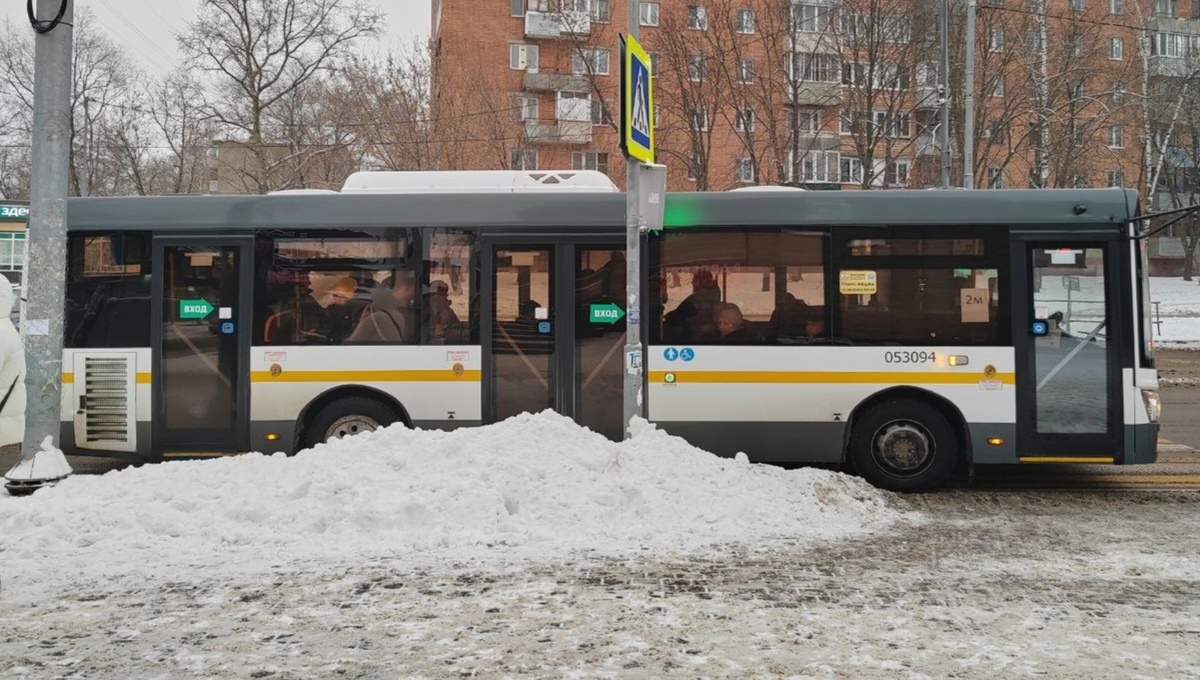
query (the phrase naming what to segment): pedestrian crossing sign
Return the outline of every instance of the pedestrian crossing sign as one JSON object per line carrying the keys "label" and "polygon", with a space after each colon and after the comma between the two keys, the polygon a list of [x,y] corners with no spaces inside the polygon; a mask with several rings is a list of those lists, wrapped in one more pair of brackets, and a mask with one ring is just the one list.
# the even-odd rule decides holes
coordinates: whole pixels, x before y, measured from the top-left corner
{"label": "pedestrian crossing sign", "polygon": [[654,115],[651,60],[648,54],[632,36],[625,36],[622,66],[622,149],[626,155],[646,163],[654,163],[655,154],[654,143]]}

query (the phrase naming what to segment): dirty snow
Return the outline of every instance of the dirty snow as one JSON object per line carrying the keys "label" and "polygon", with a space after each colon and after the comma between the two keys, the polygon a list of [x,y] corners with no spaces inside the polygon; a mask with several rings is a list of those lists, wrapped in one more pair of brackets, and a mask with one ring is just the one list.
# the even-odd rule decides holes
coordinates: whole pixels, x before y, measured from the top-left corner
{"label": "dirty snow", "polygon": [[1153,304],[1151,308],[1152,320],[1161,322],[1154,326],[1155,339],[1158,346],[1180,349],[1200,348],[1200,278],[1191,282],[1185,281],[1180,277],[1150,277],[1150,296],[1152,301],[1159,303],[1156,310]]}
{"label": "dirty snow", "polygon": [[6,678],[696,678],[792,677],[797,678],[1190,678],[1200,676],[1200,577],[1200,497],[1193,492],[992,492],[977,490],[902,497],[872,489],[853,477],[817,470],[784,470],[710,456],[641,422],[632,441],[613,444],[550,412],[449,434],[391,429],[323,446],[291,458],[267,456],[158,465],[69,480],[26,498],[0,498],[0,653]]}

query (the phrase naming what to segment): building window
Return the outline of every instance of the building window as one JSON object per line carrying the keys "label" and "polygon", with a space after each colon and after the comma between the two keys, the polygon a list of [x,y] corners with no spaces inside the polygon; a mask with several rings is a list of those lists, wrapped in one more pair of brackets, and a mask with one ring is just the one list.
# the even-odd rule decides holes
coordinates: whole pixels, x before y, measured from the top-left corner
{"label": "building window", "polygon": [[846,184],[861,184],[863,179],[863,170],[861,160],[857,158],[849,157],[841,157],[839,167],[839,182]]}
{"label": "building window", "polygon": [[987,187],[990,189],[1002,189],[1004,185],[1003,180],[1003,170],[998,167],[989,167],[987,171]]}
{"label": "building window", "polygon": [[873,116],[875,132],[878,136],[908,138],[910,133],[910,113],[904,112],[874,111]]}
{"label": "building window", "polygon": [[786,62],[791,65],[788,78],[797,81],[838,83],[841,73],[841,61],[839,55],[831,54],[816,54],[794,53],[791,59]]}
{"label": "building window", "polygon": [[754,132],[754,113],[752,109],[747,108],[735,110],[735,131],[742,132]]}
{"label": "building window", "polygon": [[739,59],[739,82],[743,84],[748,84],[753,82],[755,77],[754,60],[752,59]]}
{"label": "building window", "polygon": [[1072,11],[1085,11],[1085,0],[1069,0],[1069,9]]}
{"label": "building window", "polygon": [[917,65],[917,75],[918,87],[927,88],[936,88],[940,86],[939,73],[939,66],[937,62],[922,62]]}
{"label": "building window", "polygon": [[755,31],[755,11],[747,9],[737,9],[737,32],[743,34],[753,34]]}
{"label": "building window", "polygon": [[693,155],[687,165],[687,179],[693,181],[698,178],[702,164],[701,157],[698,155]]}
{"label": "building window", "polygon": [[1004,48],[1004,33],[1002,28],[997,27],[993,27],[989,30],[988,51],[996,53],[1003,52]]}
{"label": "building window", "polygon": [[1109,148],[1119,149],[1123,147],[1123,126],[1119,125],[1114,125],[1109,127],[1108,132],[1108,144]]}
{"label": "building window", "polygon": [[653,2],[641,2],[639,6],[639,23],[643,26],[659,26],[660,9],[659,3]]}
{"label": "building window", "polygon": [[1175,18],[1177,10],[1175,0],[1155,0],[1154,5],[1154,14],[1159,17],[1170,18]]}
{"label": "building window", "polygon": [[611,117],[602,100],[598,98],[590,99],[590,118],[593,125],[611,125],[612,121]]}
{"label": "building window", "polygon": [[514,70],[521,70],[536,73],[538,70],[538,64],[539,50],[537,45],[527,44],[515,43],[510,45],[510,68]]}
{"label": "building window", "polygon": [[610,23],[611,19],[611,0],[591,0],[590,11],[591,21],[599,23]]}
{"label": "building window", "polygon": [[705,108],[701,107],[690,110],[689,116],[689,129],[692,131],[698,131],[700,132],[709,130],[708,125],[707,112]]}
{"label": "building window", "polygon": [[607,174],[608,170],[609,155],[607,152],[589,151],[584,152],[574,152],[572,155],[572,170],[592,170]]}
{"label": "building window", "polygon": [[708,24],[707,9],[703,6],[688,6],[688,28],[694,30],[707,30]]}
{"label": "building window", "polygon": [[[811,150],[801,154],[799,165],[800,181],[806,183],[817,183],[836,182],[839,169],[840,155],[839,151],[827,151]],[[795,157],[789,151],[788,156],[788,181],[795,181],[793,174],[794,164],[791,160]]]}
{"label": "building window", "polygon": [[658,77],[659,73],[659,60],[660,62],[659,54],[655,52],[650,52],[648,55],[650,59],[650,68],[652,77]]}
{"label": "building window", "polygon": [[1117,81],[1110,82],[1108,92],[1113,104],[1118,105],[1123,103],[1123,85]]}
{"label": "building window", "polygon": [[609,50],[589,48],[581,48],[573,54],[572,65],[574,75],[609,75]]}
{"label": "building window", "polygon": [[1068,95],[1071,100],[1081,100],[1084,96],[1083,82],[1075,82],[1073,83],[1068,83],[1067,90]]}
{"label": "building window", "polygon": [[751,184],[755,183],[755,168],[753,160],[748,158],[738,158],[735,162],[735,170],[736,182],[744,184]]}
{"label": "building window", "polygon": [[1118,15],[1123,14],[1124,6],[1124,0],[1109,0],[1109,14]]}
{"label": "building window", "polygon": [[690,55],[688,58],[688,76],[690,81],[697,82],[703,82],[706,78],[707,60],[704,55]]}
{"label": "building window", "polygon": [[655,129],[659,128],[660,124],[661,116],[661,105],[655,104],[653,108],[653,116],[652,127]]}
{"label": "building window", "polygon": [[805,32],[820,32],[829,28],[828,24],[832,17],[833,7],[818,4],[790,4],[792,31]]}
{"label": "building window", "polygon": [[788,120],[789,128],[800,134],[816,134],[820,132],[821,126],[820,111],[815,109],[801,109],[799,110],[790,110],[788,114]]}
{"label": "building window", "polygon": [[909,178],[909,174],[911,166],[910,161],[904,160],[897,160],[888,165],[888,181],[889,185],[894,186],[903,187],[908,185]]}
{"label": "building window", "polygon": [[1111,170],[1107,172],[1107,181],[1109,187],[1124,187],[1124,178],[1123,171],[1119,170]]}
{"label": "building window", "polygon": [[1110,59],[1115,60],[1123,60],[1123,39],[1119,37],[1112,37],[1110,40]]}
{"label": "building window", "polygon": [[532,171],[537,170],[537,150],[533,149],[528,149],[514,148],[511,153],[511,169],[522,171]]}
{"label": "building window", "polygon": [[510,16],[517,17],[521,17],[525,16],[526,10],[526,0],[510,0]]}
{"label": "building window", "polygon": [[539,101],[537,97],[518,95],[512,95],[512,102],[513,106],[512,117],[514,121],[532,120],[536,121],[539,117]]}

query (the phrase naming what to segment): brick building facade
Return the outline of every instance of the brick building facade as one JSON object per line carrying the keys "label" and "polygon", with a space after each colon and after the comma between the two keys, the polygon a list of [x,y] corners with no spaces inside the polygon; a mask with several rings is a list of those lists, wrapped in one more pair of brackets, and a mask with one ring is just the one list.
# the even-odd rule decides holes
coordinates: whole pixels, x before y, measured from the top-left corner
{"label": "brick building facade", "polygon": [[[939,186],[941,179],[938,73],[938,3],[921,0],[663,0],[640,3],[640,41],[654,57],[659,161],[668,165],[671,190],[724,190],[742,185],[790,183],[822,188]],[[993,0],[979,5],[976,36],[974,184],[979,187],[1142,186],[1145,124],[1147,85],[1174,77],[1195,48],[1194,7],[1158,0],[1048,0],[1043,14],[1038,0]],[[433,79],[432,120],[441,146],[441,169],[600,169],[622,186],[624,171],[614,119],[618,116],[619,38],[627,25],[625,0],[434,0],[432,21]],[[962,6],[952,9],[950,92],[953,184],[962,185],[963,55]]]}

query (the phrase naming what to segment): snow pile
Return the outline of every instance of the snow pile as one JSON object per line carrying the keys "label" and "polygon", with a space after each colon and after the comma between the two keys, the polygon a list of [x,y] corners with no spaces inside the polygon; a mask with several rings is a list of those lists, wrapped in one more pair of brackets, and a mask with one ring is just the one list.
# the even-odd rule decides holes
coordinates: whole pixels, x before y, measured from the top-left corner
{"label": "snow pile", "polygon": [[76,476],[22,499],[0,497],[0,571],[7,588],[14,579],[71,578],[75,575],[172,579],[295,568],[303,563],[360,564],[375,560],[460,560],[563,559],[574,549],[621,555],[634,551],[690,551],[725,542],[757,543],[775,538],[809,540],[847,537],[883,528],[902,516],[887,505],[890,495],[850,476],[819,470],[787,470],[716,457],[641,422],[633,440],[616,444],[553,412],[519,416],[495,425],[454,431],[414,431],[398,426],[323,445],[291,457],[255,454],[227,459],[171,463],[132,468],[98,477]]}
{"label": "snow pile", "polygon": [[38,451],[30,458],[21,460],[5,475],[6,479],[23,481],[36,480],[54,480],[72,474],[72,469],[62,451],[53,445],[53,438],[48,435],[43,440]]}

